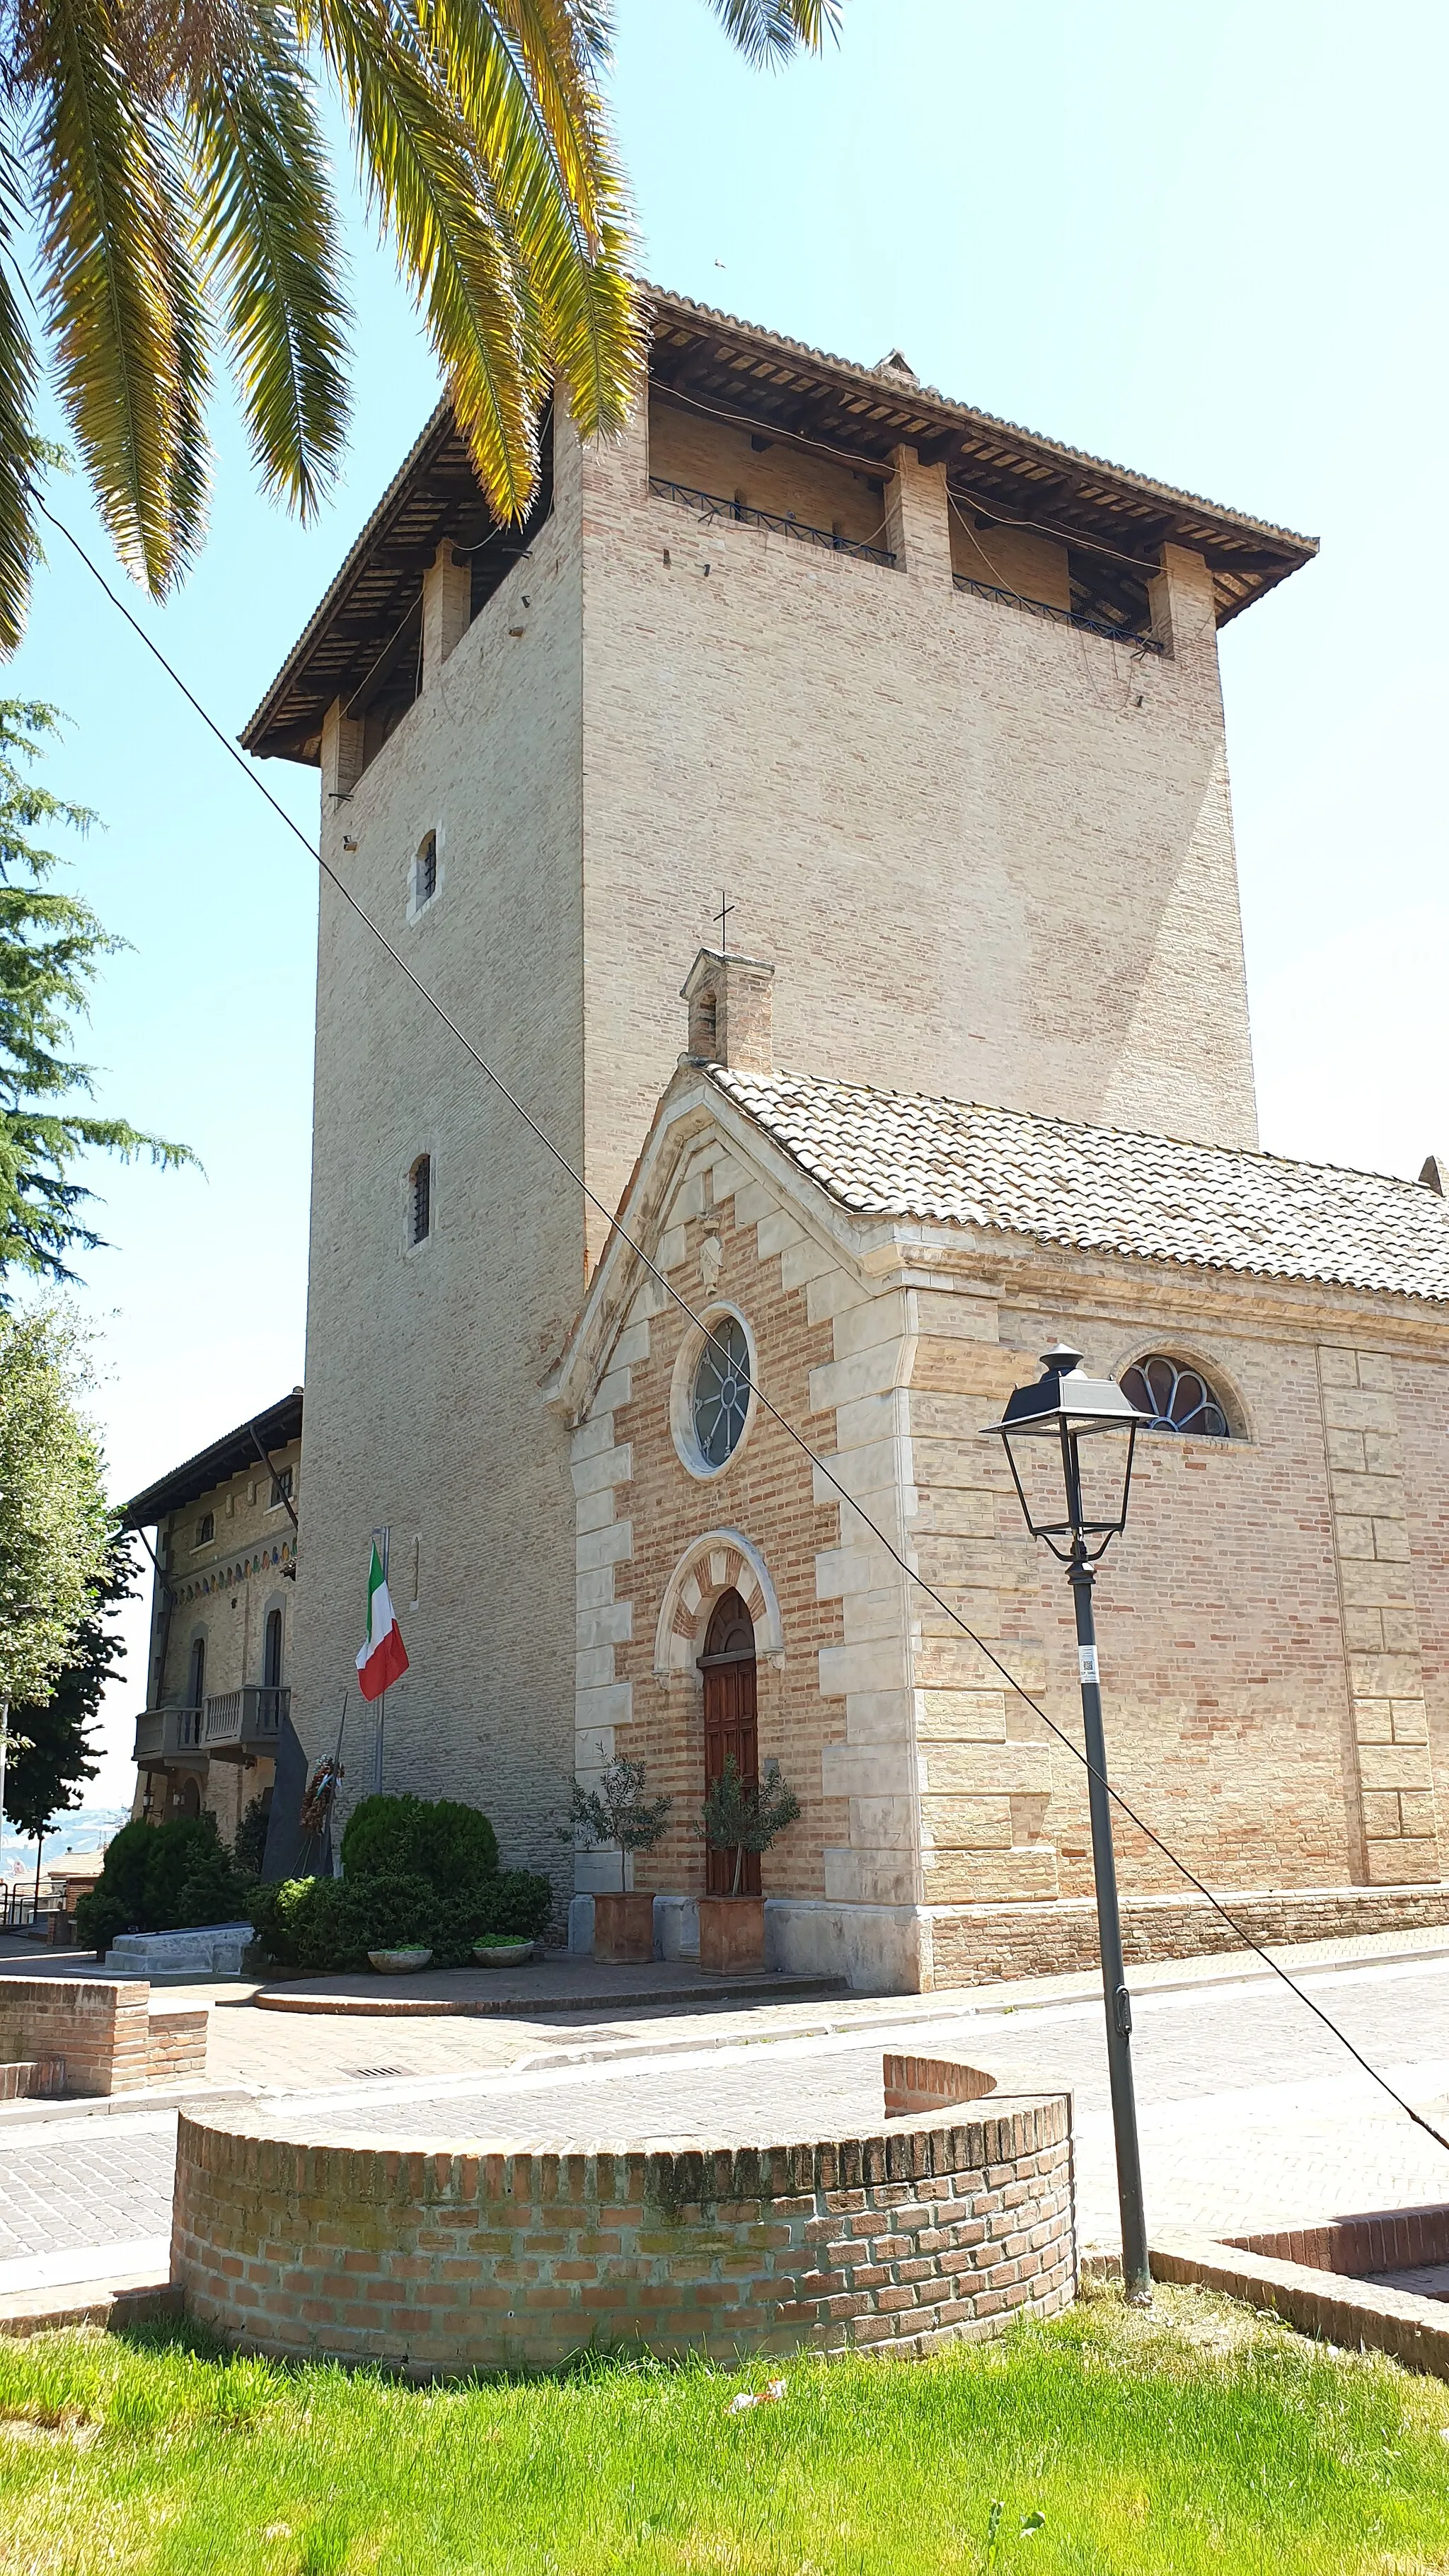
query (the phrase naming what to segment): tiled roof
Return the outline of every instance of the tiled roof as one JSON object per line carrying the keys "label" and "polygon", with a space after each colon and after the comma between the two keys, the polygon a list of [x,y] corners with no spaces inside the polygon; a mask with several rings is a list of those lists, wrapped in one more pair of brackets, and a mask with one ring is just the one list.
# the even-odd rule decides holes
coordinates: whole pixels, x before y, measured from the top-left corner
{"label": "tiled roof", "polygon": [[959,415],[963,420],[997,429],[1014,439],[1026,440],[1047,452],[1167,499],[1186,503],[1316,553],[1317,541],[1278,524],[1257,519],[1203,496],[1166,484],[1058,440],[1051,439],[923,383],[916,375],[892,370],[887,361],[871,368],[659,286],[642,286],[657,319],[661,313],[686,314],[840,375],[854,377],[861,385],[898,391]]}
{"label": "tiled roof", "polygon": [[841,1205],[861,1213],[1006,1232],[1084,1250],[1262,1276],[1316,1281],[1449,1302],[1449,1203],[1424,1184],[1353,1170],[782,1073],[766,1078],[714,1066],[709,1079]]}

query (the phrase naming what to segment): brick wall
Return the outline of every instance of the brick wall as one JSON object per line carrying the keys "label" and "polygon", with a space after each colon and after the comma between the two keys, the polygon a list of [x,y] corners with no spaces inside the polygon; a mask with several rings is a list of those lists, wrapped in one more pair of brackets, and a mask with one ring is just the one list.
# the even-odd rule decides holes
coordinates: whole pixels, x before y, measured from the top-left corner
{"label": "brick wall", "polygon": [[[158,1532],[158,1550],[171,1604],[169,1623],[161,1583],[154,1581],[145,1704],[148,1709],[190,1704],[193,1645],[200,1639],[205,1649],[205,1694],[210,1698],[262,1680],[265,1636],[271,1612],[279,1611],[283,1621],[282,1681],[290,1683],[296,1586],[290,1575],[296,1559],[294,1523],[282,1502],[272,1503],[272,1477],[256,1463],[172,1513]],[[216,1815],[222,1838],[230,1842],[247,1804],[274,1780],[275,1764],[268,1755],[241,1760],[201,1757],[191,1770],[200,1782],[202,1805]],[[187,1773],[173,1774],[153,1774],[150,1817],[157,1825],[180,1810],[179,1793]],[[294,1508],[301,1507],[301,1443],[295,1440],[271,1453],[273,1468],[292,1472]],[[141,1814],[147,1774],[139,1772],[132,1813]],[[197,1546],[196,1531],[209,1513],[215,1535]]]}
{"label": "brick wall", "polygon": [[[1400,1301],[1243,1279],[1190,1280],[1149,1263],[1090,1261],[1018,1240],[1007,1249],[855,1225],[687,1070],[670,1091],[629,1214],[670,1284],[697,1311],[727,1303],[752,1332],[759,1383],[829,1466],[840,1495],[761,1410],[720,1475],[692,1472],[675,1420],[692,1327],[656,1286],[612,1252],[558,1383],[560,1404],[576,1407],[577,1758],[582,1774],[623,1750],[679,1800],[670,1835],[635,1877],[656,1892],[697,1891],[702,1857],[690,1833],[703,1771],[699,1653],[717,1592],[737,1583],[755,1616],[761,1750],[780,1759],[804,1813],[765,1861],[772,1965],[843,1972],[864,1987],[924,1986],[1085,1965],[1096,1953],[1072,1595],[1054,1559],[1028,1539],[998,1444],[980,1437],[1048,1345],[1066,1337],[1103,1376],[1154,1350],[1202,1370],[1229,1413],[1231,1439],[1158,1431],[1139,1442],[1128,1525],[1100,1565],[1098,1607],[1111,1779],[1157,1834],[1215,1890],[1236,1890],[1259,1937],[1286,1939],[1441,1921],[1426,1708],[1449,1741],[1449,1627],[1439,1597],[1449,1498],[1431,1427],[1442,1415],[1444,1325]],[[1163,1852],[1119,1810],[1113,1823],[1135,1957],[1187,1955],[1237,1946]],[[862,1515],[913,1561],[939,1603],[909,1581]],[[580,1866],[582,1887],[617,1883],[611,1854]],[[951,1612],[991,1648],[1037,1706],[1008,1686]],[[1379,1908],[1354,1893],[1360,1881],[1405,1895]]]}
{"label": "brick wall", "polygon": [[[391,1587],[411,1663],[387,1699],[387,1789],[476,1801],[493,1818],[505,1864],[567,1875],[555,1828],[566,1802],[572,1750],[570,1598],[573,1568],[566,1437],[542,1407],[537,1384],[578,1303],[585,1270],[581,1199],[328,886],[321,891],[302,1532],[307,1572],[298,1587],[292,1719],[312,1759],[332,1746],[361,1631],[370,1531],[392,1526]],[[320,832],[328,861],[573,1163],[582,1156],[579,701],[580,623],[577,444],[562,438],[553,515],[348,793],[324,760]],[[377,1715],[352,1692],[339,1819],[373,1788]],[[432,1155],[433,1227],[422,1247],[407,1246],[406,1175],[422,1151]],[[412,863],[426,831],[437,834],[438,894],[420,913],[412,903]]]}
{"label": "brick wall", "polygon": [[995,2091],[995,2079],[984,2071],[959,2060],[886,2053],[883,2063],[883,2079],[886,2116],[892,2119],[935,2112],[946,2106],[980,2098]]}
{"label": "brick wall", "polygon": [[980,2119],[911,2121],[875,2136],[798,2146],[577,2154],[366,2146],[340,2140],[287,2140],[181,2118],[172,2267],[191,2316],[249,2350],[377,2361],[412,2374],[557,2366],[583,2346],[641,2344],[662,2355],[697,2352],[729,2365],[743,2354],[880,2348],[919,2354],[947,2341],[989,2337],[1022,2311],[1051,2316],[1070,2303],[1076,2287],[1069,2099],[1002,2102]]}
{"label": "brick wall", "polygon": [[65,2089],[69,2094],[105,2096],[144,2089],[150,2077],[149,1986],[141,1981],[0,1978],[0,2061],[60,2057],[65,2063]]}
{"label": "brick wall", "polygon": [[51,2058],[63,2061],[66,2094],[107,2096],[202,2076],[206,2068],[209,2015],[205,2008],[151,2008],[151,1989],[144,1980],[4,1979],[0,1979],[0,2063]]}
{"label": "brick wall", "polygon": [[1442,2302],[1383,2283],[1352,2280],[1342,2272],[1176,2232],[1150,2247],[1153,2278],[1212,2289],[1250,2306],[1282,2317],[1300,2331],[1353,2352],[1372,2350],[1386,2352],[1404,2366],[1449,2379],[1449,2317]]}
{"label": "brick wall", "polygon": [[155,2086],[204,2076],[206,2069],[209,2015],[206,2009],[152,2009],[149,2020],[148,2083]]}
{"label": "brick wall", "polygon": [[[942,473],[899,450],[880,506],[857,518],[866,484],[777,444],[745,461],[747,443],[661,403],[584,456],[584,635],[585,1013],[601,1039],[586,1069],[587,1150],[606,1204],[622,1186],[680,1046],[677,993],[722,885],[733,902],[732,943],[775,964],[776,1059],[840,1077],[1235,1143],[1254,1140],[1255,1122],[1221,703],[1205,572],[1174,549],[1170,655],[1132,658],[1119,645],[952,589],[952,531]],[[866,534],[884,517],[901,565],[885,568],[723,519],[709,522],[647,489],[654,467],[769,506],[791,490],[800,517]],[[1072,966],[1081,939],[1107,945],[1115,971],[1085,994]]]}
{"label": "brick wall", "polygon": [[[839,1607],[817,1591],[817,1555],[837,1539],[838,1505],[813,1490],[811,1464],[777,1424],[760,1414],[722,1473],[697,1479],[681,1463],[671,1428],[673,1381],[681,1349],[698,1337],[681,1311],[649,1288],[612,1362],[573,1448],[577,1511],[576,1753],[579,1776],[588,1782],[616,1753],[646,1764],[651,1795],[666,1791],[675,1801],[664,1841],[634,1863],[635,1887],[698,1894],[704,1887],[704,1849],[695,1833],[704,1787],[703,1694],[697,1663],[713,1601],[724,1588],[742,1588],[757,1623],[757,1693],[761,1758],[775,1759],[806,1805],[802,1818],[763,1859],[766,1892],[810,1897],[823,1892],[826,1850],[845,1828],[844,1802],[820,1796],[822,1743],[841,1732],[838,1712],[821,1710],[817,1657],[840,1638]],[[803,1391],[832,1350],[829,1323],[811,1312],[801,1235],[715,1146],[687,1165],[670,1201],[660,1265],[696,1312],[720,1302],[736,1305],[749,1318],[763,1384]],[[675,1617],[661,1669],[657,1636],[663,1605],[683,1559],[710,1533],[733,1530],[761,1540],[779,1634],[740,1550],[721,1539],[674,1589]],[[580,1887],[617,1887],[617,1855],[580,1856]],[[831,1420],[791,1406],[807,1438],[831,1446]]]}
{"label": "brick wall", "polygon": [[40,2060],[0,2062],[0,2102],[27,2098],[57,2098],[64,2092],[65,2066],[61,2058],[48,2058]]}
{"label": "brick wall", "polygon": [[1372,2213],[1224,2239],[1224,2243],[1267,2257],[1355,2277],[1441,2265],[1449,2260],[1449,2204]]}
{"label": "brick wall", "polygon": [[[1060,1974],[1097,1965],[1099,1955],[1095,1903],[1086,1898],[1033,1906],[986,1906],[943,1909],[933,1916],[931,1945],[935,1985],[978,1984],[997,1978]],[[1449,1925],[1449,1885],[1402,1889],[1355,1887],[1221,1891],[1221,1901],[1253,1939],[1268,1946]],[[1238,1936],[1200,1896],[1136,1896],[1124,1892],[1120,1903],[1126,1964],[1229,1953],[1242,1947]]]}

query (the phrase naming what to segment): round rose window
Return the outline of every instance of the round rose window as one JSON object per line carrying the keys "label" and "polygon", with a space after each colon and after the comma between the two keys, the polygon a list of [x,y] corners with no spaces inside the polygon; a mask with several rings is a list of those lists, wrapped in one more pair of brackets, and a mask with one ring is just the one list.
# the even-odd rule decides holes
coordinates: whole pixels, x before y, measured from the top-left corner
{"label": "round rose window", "polygon": [[692,1425],[702,1461],[711,1469],[723,1466],[736,1448],[744,1430],[750,1397],[749,1348],[744,1327],[736,1317],[724,1313],[714,1322],[696,1363],[691,1394]]}

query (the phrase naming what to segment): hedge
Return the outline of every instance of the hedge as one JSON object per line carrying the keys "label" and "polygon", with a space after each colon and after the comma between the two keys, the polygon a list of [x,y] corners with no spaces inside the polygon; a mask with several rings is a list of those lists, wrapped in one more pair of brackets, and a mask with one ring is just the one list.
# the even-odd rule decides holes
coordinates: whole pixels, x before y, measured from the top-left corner
{"label": "hedge", "polygon": [[412,1795],[374,1796],[362,1800],[350,1815],[340,1843],[345,1877],[420,1877],[444,1892],[469,1885],[498,1871],[498,1853],[495,1832],[488,1818],[476,1807],[449,1800],[426,1801]]}
{"label": "hedge", "polygon": [[448,1968],[470,1963],[473,1943],[485,1933],[507,1933],[534,1940],[545,1930],[552,1910],[553,1892],[548,1878],[524,1871],[494,1872],[446,1894],[421,1875],[394,1872],[337,1879],[309,1878],[256,1886],[249,1897],[249,1916],[269,1958],[279,1965],[315,1971],[364,1968],[371,1950],[418,1944],[432,1949],[434,1964]]}
{"label": "hedge", "polygon": [[76,1902],[76,1925],[79,1942],[103,1956],[117,1935],[128,1930],[159,1931],[245,1919],[251,1883],[221,1842],[215,1816],[205,1810],[196,1817],[177,1817],[158,1827],[140,1818],[122,1828],[108,1845],[101,1877]]}

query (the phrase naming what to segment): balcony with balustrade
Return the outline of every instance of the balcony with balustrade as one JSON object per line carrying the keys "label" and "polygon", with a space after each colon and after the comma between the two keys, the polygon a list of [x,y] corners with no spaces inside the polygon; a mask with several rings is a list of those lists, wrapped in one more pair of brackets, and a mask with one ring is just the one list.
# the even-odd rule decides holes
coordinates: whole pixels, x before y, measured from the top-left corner
{"label": "balcony with balustrade", "polygon": [[249,1684],[225,1693],[208,1696],[200,1706],[172,1706],[145,1710],[137,1716],[133,1759],[144,1769],[204,1771],[212,1758],[242,1763],[261,1757],[274,1757],[291,1702],[288,1686]]}

